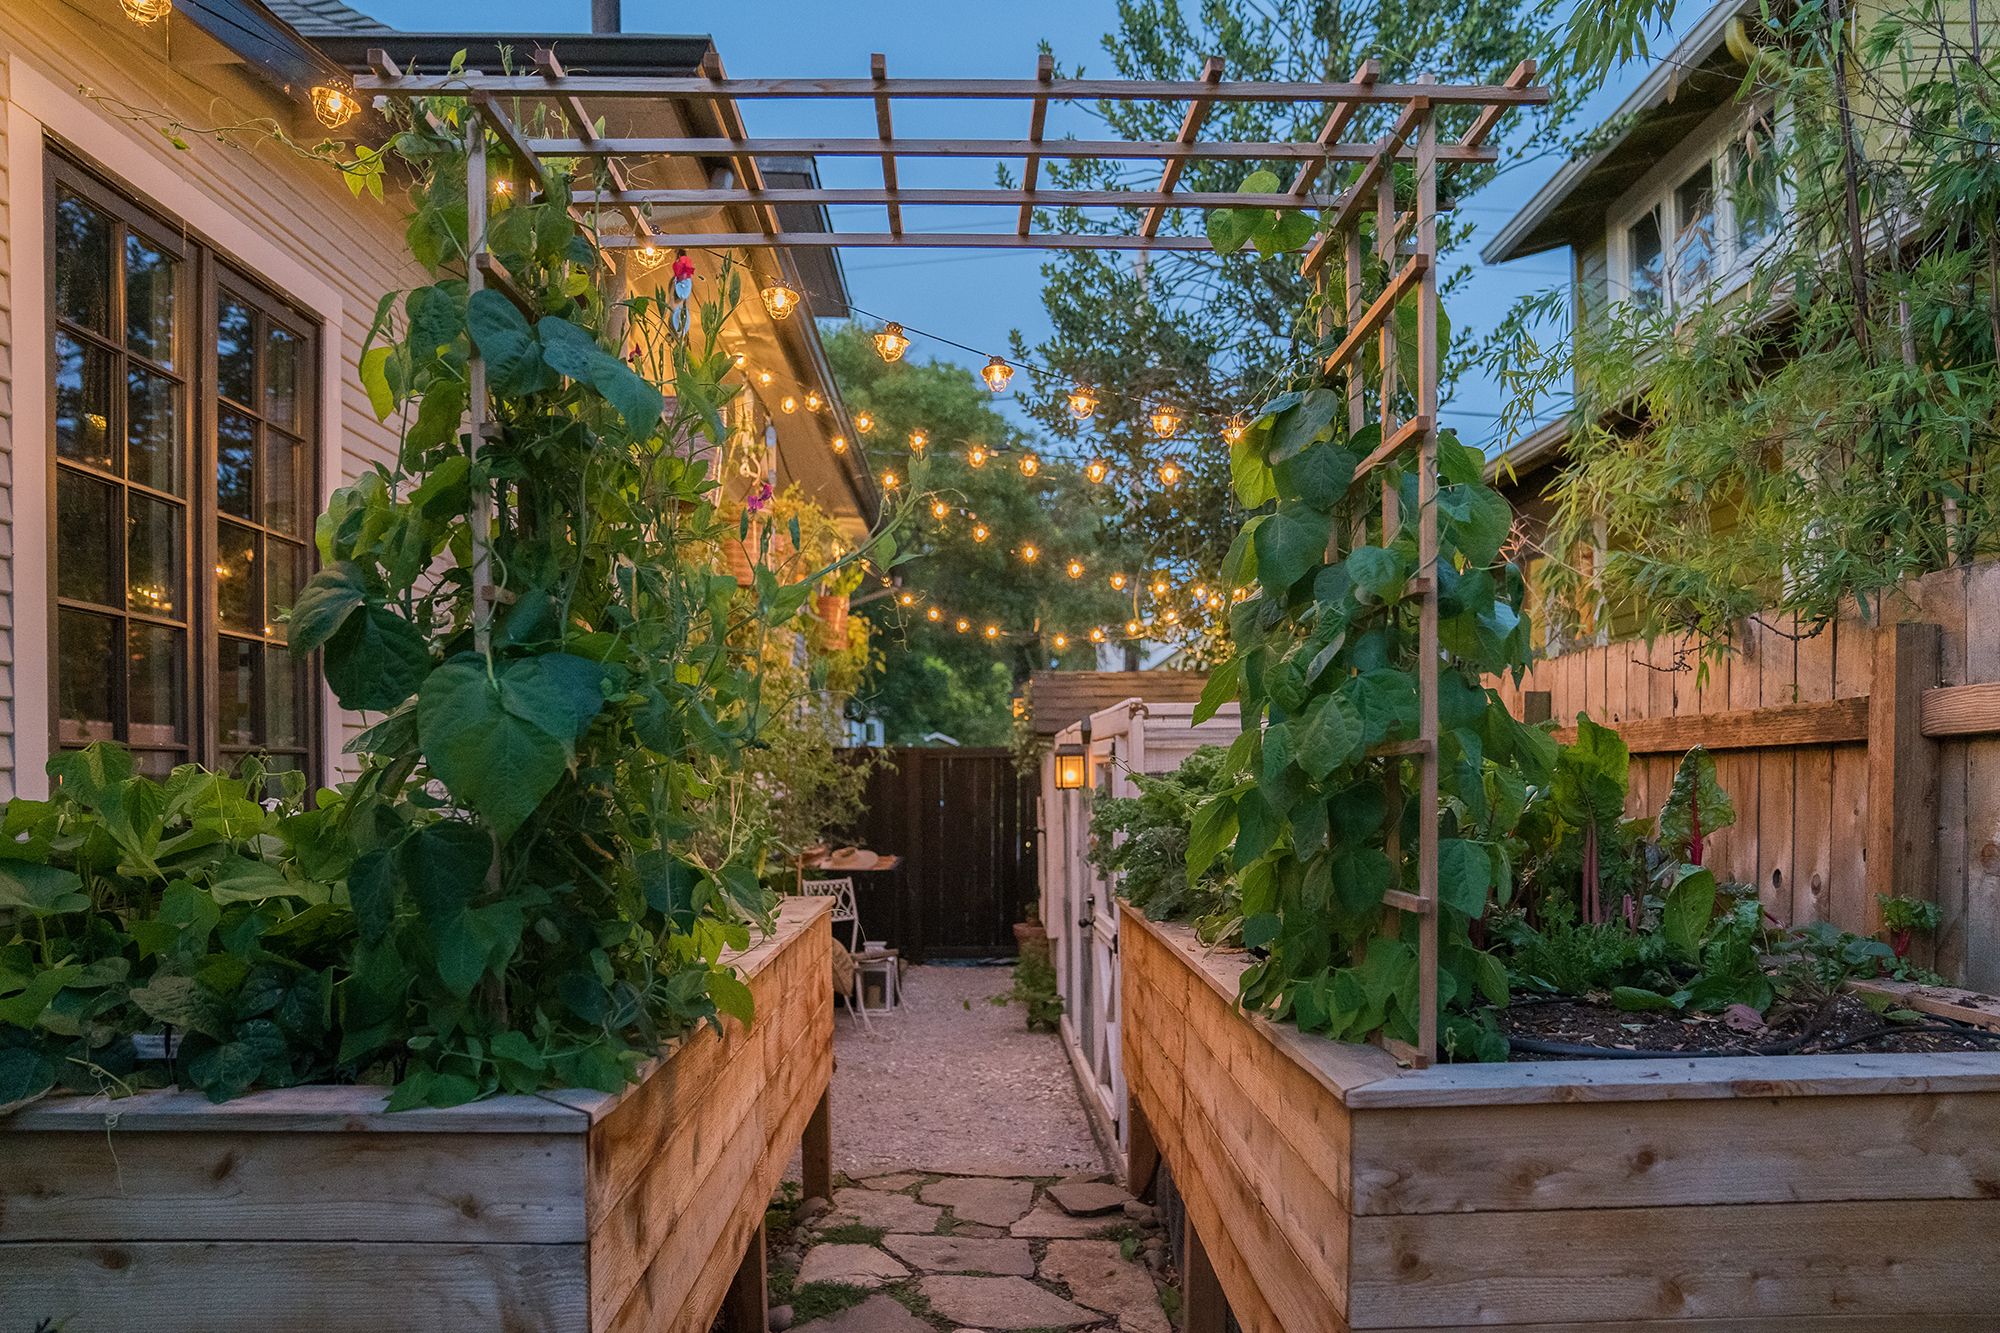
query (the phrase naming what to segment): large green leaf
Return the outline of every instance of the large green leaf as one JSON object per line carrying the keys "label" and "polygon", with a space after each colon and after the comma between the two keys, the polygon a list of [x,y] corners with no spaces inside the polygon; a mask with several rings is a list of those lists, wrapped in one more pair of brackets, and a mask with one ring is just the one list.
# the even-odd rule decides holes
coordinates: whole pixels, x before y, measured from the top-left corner
{"label": "large green leaf", "polygon": [[1295,494],[1310,508],[1329,512],[1348,494],[1359,459],[1354,454],[1333,444],[1319,444],[1306,449],[1279,465],[1276,477],[1288,493]]}
{"label": "large green leaf", "polygon": [[1210,671],[1191,719],[1192,724],[1198,725],[1214,716],[1223,704],[1237,698],[1241,678],[1242,658],[1234,656]]}
{"label": "large green leaf", "polygon": [[365,576],[360,566],[351,561],[342,560],[331,563],[312,577],[298,594],[291,610],[288,627],[288,642],[294,656],[303,656],[326,642],[366,600]]}
{"label": "large green leaf", "polygon": [[1277,417],[1273,426],[1270,459],[1275,464],[1282,464],[1296,457],[1325,434],[1337,414],[1344,410],[1345,396],[1331,389],[1315,388],[1306,392],[1300,402]]}
{"label": "large green leaf", "polygon": [[1698,957],[1701,942],[1713,918],[1718,886],[1713,872],[1684,866],[1677,882],[1667,891],[1661,917],[1661,936],[1682,959],[1691,962]]}
{"label": "large green leaf", "polygon": [[[429,767],[456,799],[486,820],[503,840],[512,835],[560,780],[568,764],[570,737],[541,723],[523,718],[504,706],[498,685],[488,677],[484,658],[464,653],[432,672],[421,689],[418,708],[419,735]],[[564,722],[559,716],[550,720],[560,727]]]}
{"label": "large green leaf", "polygon": [[1441,903],[1474,918],[1483,916],[1492,884],[1492,859],[1485,844],[1464,839],[1446,838],[1439,841],[1438,893]]}
{"label": "large green leaf", "polygon": [[90,898],[80,891],[81,880],[75,872],[48,864],[10,859],[0,859],[0,910],[19,911],[31,916],[45,916],[85,911],[91,906]]}
{"label": "large green leaf", "polygon": [[1191,884],[1207,871],[1224,849],[1234,841],[1237,829],[1236,799],[1234,793],[1225,792],[1209,799],[1196,813],[1190,834],[1186,858],[1188,878]]}
{"label": "large green leaf", "polygon": [[371,605],[348,617],[326,645],[323,667],[328,684],[343,707],[361,711],[387,711],[400,705],[415,692],[431,669],[429,642],[418,628],[386,607]]}
{"label": "large green leaf", "polygon": [[573,743],[604,707],[604,665],[570,653],[554,652],[509,661],[500,672],[501,699],[509,712]]}
{"label": "large green leaf", "polygon": [[1700,865],[1706,840],[1735,822],[1736,812],[1732,801],[1717,779],[1713,756],[1699,745],[1687,752],[1678,766],[1668,796],[1659,816],[1658,827],[1662,849],[1676,858]]}
{"label": "large green leaf", "polygon": [[617,410],[631,438],[645,438],[657,425],[665,404],[660,390],[634,371],[622,359],[601,347],[591,335],[565,319],[549,316],[536,325],[546,363],[560,373],[591,385]]}
{"label": "large green leaf", "polygon": [[497,395],[530,395],[554,386],[555,377],[542,355],[542,349],[531,326],[504,294],[489,287],[471,295],[465,320],[477,350],[485,363],[489,388]]}
{"label": "large green leaf", "polygon": [[1264,455],[1264,440],[1262,431],[1246,431],[1230,444],[1231,478],[1238,499],[1246,509],[1256,510],[1276,497],[1276,487],[1273,472]]}
{"label": "large green leaf", "polygon": [[1298,732],[1298,763],[1314,781],[1323,780],[1337,768],[1358,756],[1363,745],[1364,731],[1362,721],[1353,703],[1344,695],[1330,695],[1315,701],[1303,716]]}
{"label": "large green leaf", "polygon": [[494,860],[494,847],[487,831],[467,822],[448,820],[419,827],[411,832],[398,850],[401,876],[426,918],[436,922],[451,917],[470,903],[483,887]]}
{"label": "large green leaf", "polygon": [[1275,596],[1283,596],[1314,567],[1323,562],[1331,527],[1330,520],[1322,513],[1297,507],[1279,509],[1257,528],[1253,540],[1259,581]]}

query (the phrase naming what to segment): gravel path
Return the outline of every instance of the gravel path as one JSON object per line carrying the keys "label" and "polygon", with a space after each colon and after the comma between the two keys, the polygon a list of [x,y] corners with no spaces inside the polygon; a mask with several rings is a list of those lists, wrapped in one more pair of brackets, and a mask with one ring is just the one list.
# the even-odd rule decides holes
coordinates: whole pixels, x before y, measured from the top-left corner
{"label": "gravel path", "polygon": [[1050,1176],[1105,1169],[1058,1038],[1028,1031],[1021,1007],[1004,1003],[1012,984],[1012,968],[912,966],[905,973],[906,1007],[898,1013],[874,1016],[866,1029],[841,1006],[836,1013],[836,1065],[832,1086],[834,1168],[854,1177],[904,1168],[946,1173]]}

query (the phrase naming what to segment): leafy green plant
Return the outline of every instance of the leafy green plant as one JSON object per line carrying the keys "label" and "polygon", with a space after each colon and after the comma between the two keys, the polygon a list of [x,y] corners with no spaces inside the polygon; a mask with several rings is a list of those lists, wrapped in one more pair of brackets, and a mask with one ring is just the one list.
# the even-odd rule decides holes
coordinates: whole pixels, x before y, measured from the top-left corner
{"label": "leafy green plant", "polygon": [[1149,919],[1175,921],[1234,917],[1230,876],[1225,868],[1213,864],[1197,877],[1188,875],[1187,862],[1190,829],[1198,810],[1210,797],[1233,788],[1236,779],[1227,771],[1225,748],[1207,744],[1196,749],[1170,774],[1131,774],[1140,794],[1131,798],[1098,794],[1092,805],[1089,862],[1099,873],[1115,881],[1116,891]]}
{"label": "leafy green plant", "polygon": [[1504,955],[1515,988],[1528,992],[1584,998],[1641,980],[1645,968],[1657,962],[1661,952],[1657,937],[1636,932],[1620,922],[1584,923],[1576,921],[1573,910],[1566,907],[1531,925],[1519,912],[1495,922],[1495,934],[1506,945]]}
{"label": "leafy green plant", "polygon": [[1897,961],[1905,958],[1917,933],[1930,934],[1936,931],[1941,921],[1941,913],[1937,902],[1900,895],[1878,895],[1883,927],[1889,936],[1889,944]]}
{"label": "leafy green plant", "polygon": [[1024,1007],[1027,1027],[1033,1031],[1054,1032],[1065,1007],[1057,988],[1055,971],[1047,946],[1036,949],[1023,949],[1015,967],[1010,999]]}

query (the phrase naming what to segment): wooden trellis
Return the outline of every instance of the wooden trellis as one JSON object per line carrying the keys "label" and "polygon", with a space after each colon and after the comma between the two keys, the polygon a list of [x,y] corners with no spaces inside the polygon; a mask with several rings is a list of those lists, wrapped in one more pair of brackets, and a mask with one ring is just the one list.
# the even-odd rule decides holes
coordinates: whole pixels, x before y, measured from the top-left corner
{"label": "wooden trellis", "polygon": [[[513,286],[484,248],[488,133],[539,182],[547,157],[601,161],[598,184],[572,195],[579,211],[614,210],[630,220],[626,234],[601,236],[605,249],[673,248],[750,251],[752,268],[802,292],[791,252],[812,248],[993,248],[1206,252],[1206,237],[1160,234],[1168,211],[1243,208],[1323,210],[1329,224],[1301,263],[1324,291],[1326,259],[1338,251],[1344,259],[1346,329],[1323,369],[1345,379],[1352,431],[1367,424],[1363,356],[1373,338],[1382,364],[1376,391],[1382,442],[1358,468],[1357,478],[1414,449],[1418,480],[1419,734],[1372,752],[1390,760],[1391,801],[1400,798],[1404,767],[1415,766],[1420,831],[1415,889],[1389,891],[1384,906],[1413,917],[1418,936],[1421,1007],[1416,1046],[1395,1043],[1401,1059],[1429,1064],[1437,1038],[1438,715],[1437,432],[1439,413],[1437,230],[1440,168],[1496,160],[1486,139],[1508,109],[1547,102],[1526,62],[1499,84],[1384,83],[1374,60],[1345,82],[1228,81],[1217,58],[1194,80],[1057,79],[1046,55],[1027,80],[890,78],[878,53],[866,78],[729,78],[712,53],[695,76],[598,76],[570,73],[546,50],[523,73],[404,74],[381,52],[371,53],[372,74],[355,81],[363,96],[464,97],[473,105],[467,126],[472,288]],[[1177,136],[1159,141],[1049,139],[1044,132],[1051,102],[1166,102],[1185,107]],[[1026,138],[902,138],[894,132],[894,105],[937,99],[1028,103]],[[750,136],[740,113],[740,101],[803,99],[873,103],[875,138]],[[1315,104],[1328,113],[1313,142],[1213,141],[1199,137],[1212,107],[1227,103]],[[598,133],[587,104],[605,100],[643,111],[646,103],[705,107],[723,135],[634,137]],[[779,156],[879,158],[881,186],[772,189],[765,184],[759,160]],[[1045,160],[1157,160],[1162,174],[1152,190],[1043,189],[1039,173]],[[1018,160],[1021,182],[1014,187],[914,188],[901,185],[899,164],[913,158]],[[1285,190],[1260,194],[1179,190],[1187,165],[1199,162],[1294,165]],[[885,227],[874,231],[795,231],[781,226],[778,205],[874,205],[884,209]],[[1013,230],[963,233],[909,226],[904,212],[937,207],[995,207],[1013,211]],[[1129,234],[1035,229],[1038,213],[1091,208],[1144,210],[1140,226]],[[756,230],[662,232],[653,209],[747,207]],[[1395,310],[1415,295],[1417,367],[1413,416],[1399,421]],[[1365,293],[1361,219],[1375,215],[1377,257],[1391,275],[1380,293]],[[657,189],[638,184],[653,164],[694,163],[701,186]],[[520,127],[520,106],[553,108],[571,129],[566,137],[533,136]],[[1387,134],[1363,143],[1344,137],[1359,114],[1377,106],[1398,112]],[[471,439],[476,450],[485,427],[484,374],[477,356],[472,360]],[[1401,526],[1395,487],[1382,483],[1380,526],[1385,544]],[[1442,110],[1475,109],[1464,136],[1448,143],[1439,136]],[[487,589],[485,533],[475,532],[475,586]],[[474,613],[483,642],[492,598],[483,592]],[[1398,164],[1411,167],[1407,204],[1398,189]],[[479,520],[490,527],[493,496],[481,494]]]}

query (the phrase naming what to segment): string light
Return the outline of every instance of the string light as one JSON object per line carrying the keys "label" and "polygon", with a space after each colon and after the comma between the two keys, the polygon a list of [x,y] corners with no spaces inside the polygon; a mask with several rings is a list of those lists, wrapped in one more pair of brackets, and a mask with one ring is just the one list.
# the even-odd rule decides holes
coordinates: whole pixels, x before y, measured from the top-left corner
{"label": "string light", "polygon": [[1071,413],[1079,420],[1087,420],[1093,415],[1100,399],[1090,387],[1082,383],[1077,383],[1067,395],[1066,403]]}
{"label": "string light", "polygon": [[955,622],[955,628],[957,632],[962,634],[968,632],[970,628],[970,622],[967,618],[960,617]]}
{"label": "string light", "polygon": [[1170,582],[1162,575],[1154,579],[1151,585],[1152,595],[1156,598],[1164,598],[1170,590]]}
{"label": "string light", "polygon": [[807,393],[804,400],[804,405],[808,411],[816,413],[821,411],[825,405],[825,401],[815,389]]}
{"label": "string light", "polygon": [[921,429],[912,429],[907,437],[909,446],[913,453],[922,453],[926,448],[929,442],[928,433]]}
{"label": "string light", "polygon": [[1126,621],[1125,630],[1128,637],[1138,637],[1143,629],[1142,622],[1136,619]]}
{"label": "string light", "polygon": [[984,543],[990,537],[990,530],[984,523],[976,523],[972,531],[973,540],[977,543]]}
{"label": "string light", "polygon": [[864,410],[854,416],[853,420],[856,430],[864,435],[871,432],[875,424],[872,415]]}
{"label": "string light", "polygon": [[759,371],[756,377],[758,383],[760,387],[768,388],[773,384],[774,378],[773,373],[767,370]]}
{"label": "string light", "polygon": [[934,518],[941,521],[948,517],[950,512],[950,505],[942,499],[933,500],[931,511]]}
{"label": "string light", "polygon": [[1162,463],[1157,472],[1158,478],[1164,486],[1171,488],[1176,486],[1182,478],[1182,471],[1178,463],[1170,459]]}
{"label": "string light", "polygon": [[1088,480],[1093,483],[1101,483],[1106,479],[1109,469],[1107,463],[1101,459],[1092,459],[1086,466],[1085,473]]}
{"label": "string light", "polygon": [[1024,544],[1020,549],[1020,557],[1024,562],[1033,563],[1038,560],[1040,552],[1038,547],[1032,544]]}
{"label": "string light", "polygon": [[1177,623],[1179,616],[1179,611],[1170,608],[1164,613],[1163,618],[1167,624],[1172,624]]}
{"label": "string light", "polygon": [[504,197],[511,194],[513,187],[511,180],[503,176],[495,179],[492,185],[492,190],[495,195]]}
{"label": "string light", "polygon": [[1231,600],[1237,602],[1245,600],[1248,596],[1249,590],[1245,587],[1238,586],[1231,589]]}
{"label": "string light", "polygon": [[1239,414],[1232,417],[1222,430],[1222,437],[1226,443],[1233,445],[1239,441],[1245,433],[1247,426],[1242,416]]}
{"label": "string light", "polygon": [[830,447],[835,454],[844,454],[848,446],[848,441],[844,435],[835,435],[830,442]]}
{"label": "string light", "polygon": [[1019,469],[1023,476],[1032,477],[1039,471],[1040,459],[1033,452],[1025,452],[1019,460]]}
{"label": "string light", "polygon": [[896,473],[892,471],[884,471],[881,475],[881,483],[885,490],[894,490],[898,488],[900,483]]}
{"label": "string light", "polygon": [[138,24],[147,25],[167,17],[174,8],[172,0],[123,0],[122,7],[127,17]]}
{"label": "string light", "polygon": [[997,394],[1005,389],[1013,376],[1014,370],[1001,356],[993,355],[980,373],[981,377],[991,391]]}
{"label": "string light", "polygon": [[898,598],[899,604],[905,607],[914,606],[916,599],[915,593],[908,591],[903,591]]}
{"label": "string light", "polygon": [[1089,632],[1089,639],[1094,643],[1101,643],[1105,641],[1106,637],[1105,633],[1102,628],[1094,627]]}
{"label": "string light", "polygon": [[789,318],[797,310],[801,299],[798,291],[781,283],[775,283],[761,289],[760,293],[763,303],[772,317],[781,321]]}
{"label": "string light", "polygon": [[310,101],[315,114],[323,126],[329,129],[337,129],[353,118],[359,111],[359,101],[350,90],[338,86],[318,85],[310,90]]}
{"label": "string light", "polygon": [[794,414],[798,410],[799,404],[798,399],[790,394],[785,394],[780,401],[781,411],[787,414]]}
{"label": "string light", "polygon": [[968,464],[975,469],[982,467],[989,457],[989,453],[984,446],[975,444],[968,450],[967,457]]}
{"label": "string light", "polygon": [[1081,578],[1085,571],[1084,563],[1079,559],[1072,558],[1066,565],[1066,574],[1073,580]]}
{"label": "string light", "polygon": [[933,623],[942,621],[942,613],[939,608],[932,606],[926,610],[926,619]]}
{"label": "string light", "polygon": [[1108,577],[1109,584],[1114,591],[1123,591],[1127,585],[1129,578],[1122,572],[1113,572]]}
{"label": "string light", "polygon": [[1192,598],[1198,603],[1207,600],[1207,591],[1204,585],[1198,584],[1193,587],[1191,592]]}
{"label": "string light", "polygon": [[987,624],[984,629],[984,634],[988,641],[998,639],[1000,632],[999,627],[994,624]]}
{"label": "string light", "polygon": [[905,335],[901,324],[894,321],[887,323],[883,331],[874,336],[873,342],[878,354],[884,362],[893,363],[900,360],[910,345],[910,341]]}
{"label": "string light", "polygon": [[[652,272],[667,260],[667,252],[661,247],[650,242],[632,251],[632,262],[640,272]],[[734,357],[734,368],[739,371],[743,370],[747,358],[746,354],[740,351]]]}
{"label": "string light", "polygon": [[1179,430],[1182,419],[1178,409],[1167,403],[1160,403],[1155,406],[1148,419],[1153,432],[1159,439],[1171,439]]}

